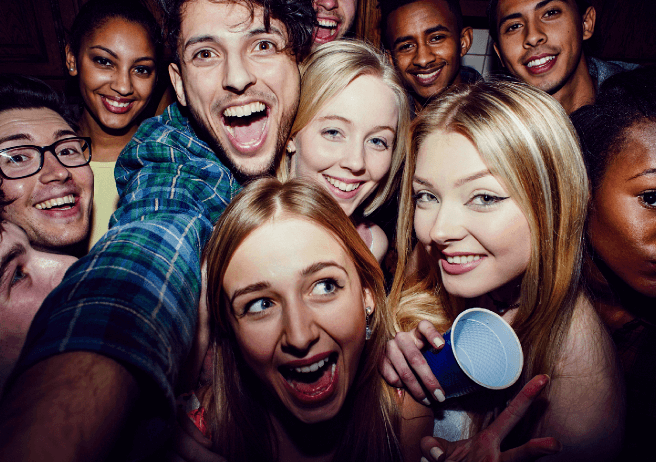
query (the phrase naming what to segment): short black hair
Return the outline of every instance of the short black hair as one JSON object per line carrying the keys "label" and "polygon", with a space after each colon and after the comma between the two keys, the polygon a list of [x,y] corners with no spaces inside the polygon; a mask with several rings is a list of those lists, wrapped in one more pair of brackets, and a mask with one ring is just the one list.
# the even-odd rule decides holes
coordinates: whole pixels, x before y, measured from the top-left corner
{"label": "short black hair", "polygon": [[583,156],[593,192],[600,186],[607,168],[617,153],[622,150],[626,141],[627,130],[635,124],[648,121],[656,123],[656,67],[652,66],[619,73],[607,79],[601,86],[593,105],[583,106],[570,115],[579,135]]}
{"label": "short black hair", "polygon": [[60,115],[73,130],[77,131],[77,126],[74,120],[70,106],[68,106],[61,95],[44,82],[34,77],[15,74],[0,74],[0,112],[16,109],[34,109],[45,108],[50,109]]}
{"label": "short black hair", "polygon": [[[489,29],[489,33],[495,43],[498,43],[497,10],[499,0],[490,0],[487,9],[488,23]],[[591,5],[589,0],[574,0],[577,6],[578,11],[581,18],[582,18],[586,11]]]}
{"label": "short black hair", "polygon": [[157,64],[161,63],[163,42],[161,29],[157,21],[149,9],[139,0],[90,0],[83,5],[75,18],[68,37],[68,44],[75,57],[78,58],[82,42],[88,35],[99,28],[111,19],[118,18],[141,25],[146,31],[155,48],[155,56]]}
{"label": "short black hair", "polygon": [[[391,45],[387,36],[387,22],[390,15],[400,7],[420,1],[421,0],[380,0],[379,4],[381,11],[381,32],[385,45],[389,48]],[[442,1],[446,3],[450,10],[455,15],[457,33],[461,33],[463,26],[463,16],[459,0],[430,0],[433,1]]]}
{"label": "short black hair", "polygon": [[[311,0],[216,0],[216,4],[222,2],[243,4],[254,14],[255,9],[259,7],[263,9],[264,25],[268,31],[271,18],[279,20],[285,25],[288,37],[288,48],[299,62],[307,56],[310,50],[316,19],[316,15]],[[168,44],[172,53],[174,61],[179,64],[180,60],[178,53],[180,31],[184,6],[192,0],[159,0],[167,15],[167,28]]]}

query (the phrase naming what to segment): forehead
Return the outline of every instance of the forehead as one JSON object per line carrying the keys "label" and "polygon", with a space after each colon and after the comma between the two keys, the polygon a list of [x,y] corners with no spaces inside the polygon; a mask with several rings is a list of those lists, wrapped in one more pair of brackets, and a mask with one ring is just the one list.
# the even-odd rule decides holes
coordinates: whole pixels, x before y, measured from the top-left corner
{"label": "forehead", "polygon": [[85,46],[92,46],[97,42],[112,42],[116,46],[123,45],[128,49],[140,47],[142,48],[145,46],[154,49],[154,45],[148,32],[145,27],[140,24],[121,17],[111,17],[102,22],[100,26],[91,30],[84,39]]}
{"label": "forehead", "polygon": [[646,121],[633,124],[624,131],[624,141],[621,147],[612,157],[607,168],[606,175],[618,175],[622,176],[626,179],[645,170],[656,168],[656,122]]}
{"label": "forehead", "polygon": [[422,32],[426,29],[432,28],[439,25],[443,26],[450,30],[455,30],[456,26],[456,19],[447,2],[443,0],[421,0],[399,7],[391,13],[388,19],[388,31],[389,37],[392,41],[397,37],[413,32]]}
{"label": "forehead", "polygon": [[558,6],[578,12],[578,8],[576,4],[575,0],[499,0],[497,4],[497,23],[506,15],[518,13],[523,14],[527,14],[546,6]]}
{"label": "forehead", "polygon": [[3,221],[0,226],[1,233],[0,236],[0,259],[4,258],[8,251],[16,244],[20,244],[27,248],[30,246],[26,233],[19,226],[7,221]]}
{"label": "forehead", "polygon": [[42,144],[50,144],[56,139],[65,135],[65,131],[69,136],[75,132],[58,113],[48,108],[37,108],[35,109],[14,109],[0,112],[0,148],[5,147],[8,143],[21,144],[7,139],[14,137],[19,137],[24,141],[32,141]]}

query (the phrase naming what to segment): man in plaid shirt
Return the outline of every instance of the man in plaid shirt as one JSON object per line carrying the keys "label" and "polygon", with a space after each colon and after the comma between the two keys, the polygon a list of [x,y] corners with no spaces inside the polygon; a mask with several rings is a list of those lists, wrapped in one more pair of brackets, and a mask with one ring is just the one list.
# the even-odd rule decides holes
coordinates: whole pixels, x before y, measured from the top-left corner
{"label": "man in plaid shirt", "polygon": [[[98,460],[113,456],[124,460],[146,457],[162,444],[174,414],[174,385],[194,337],[200,286],[200,253],[215,221],[245,180],[271,172],[284,146],[297,108],[300,80],[297,63],[310,47],[314,17],[311,2],[296,0],[233,0],[228,2],[176,0],[169,11],[169,33],[177,55],[168,70],[179,101],[168,108],[161,116],[145,121],[121,155],[115,173],[121,197],[109,231],[86,256],[71,267],[61,285],[47,298],[33,322],[14,377],[0,406],[0,453],[12,460]],[[130,447],[127,455],[115,445],[121,436],[121,448]]]}

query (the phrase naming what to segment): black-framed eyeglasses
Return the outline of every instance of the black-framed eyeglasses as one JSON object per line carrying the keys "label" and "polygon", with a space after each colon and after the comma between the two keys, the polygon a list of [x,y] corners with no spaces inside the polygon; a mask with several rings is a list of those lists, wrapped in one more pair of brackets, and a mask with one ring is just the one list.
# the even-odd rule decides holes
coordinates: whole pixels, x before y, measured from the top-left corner
{"label": "black-framed eyeglasses", "polygon": [[19,179],[31,176],[37,173],[42,169],[46,152],[50,151],[64,167],[73,168],[87,165],[91,159],[91,137],[69,137],[58,141],[48,146],[43,147],[31,145],[16,146],[0,150],[0,172],[5,179]]}

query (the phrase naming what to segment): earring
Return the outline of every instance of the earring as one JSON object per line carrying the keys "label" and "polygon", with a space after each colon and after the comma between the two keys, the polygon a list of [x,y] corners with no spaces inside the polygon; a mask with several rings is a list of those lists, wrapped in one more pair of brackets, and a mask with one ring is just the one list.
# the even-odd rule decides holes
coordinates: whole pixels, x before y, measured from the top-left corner
{"label": "earring", "polygon": [[370,339],[372,335],[372,330],[370,324],[370,322],[372,314],[372,309],[371,307],[365,307],[366,319],[365,340],[370,340]]}
{"label": "earring", "polygon": [[73,72],[75,70],[73,69],[75,68],[71,67],[70,66],[69,71]]}

